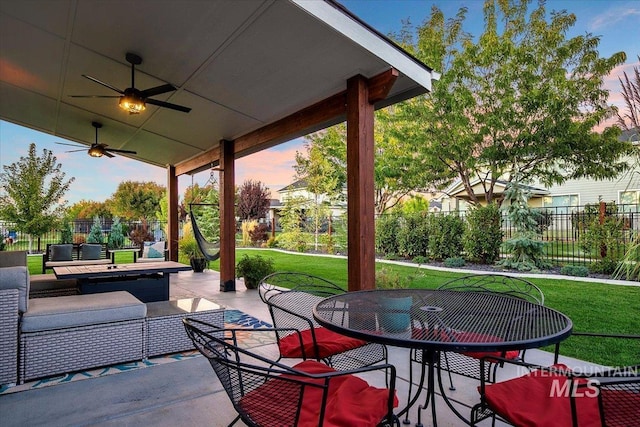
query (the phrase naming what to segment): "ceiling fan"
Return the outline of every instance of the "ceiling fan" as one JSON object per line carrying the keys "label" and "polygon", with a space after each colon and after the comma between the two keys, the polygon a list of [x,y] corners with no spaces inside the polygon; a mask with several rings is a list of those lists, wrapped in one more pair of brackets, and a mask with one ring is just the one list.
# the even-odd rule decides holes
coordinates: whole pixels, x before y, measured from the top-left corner
{"label": "ceiling fan", "polygon": [[[137,154],[137,152],[128,150],[122,150],[110,148],[109,149],[107,144],[98,143],[98,129],[102,127],[102,124],[98,122],[92,122],[92,125],[95,129],[95,143],[92,144],[88,150],[88,154],[93,157],[102,157],[103,155],[111,158],[115,156],[110,153],[118,153]],[[56,144],[65,145],[75,147],[80,147],[79,145],[69,144],[60,142],[56,142]],[[66,151],[67,153],[71,152],[75,152],[84,151],[86,147],[80,148],[82,149]]]}
{"label": "ceiling fan", "polygon": [[177,90],[172,84],[166,84],[154,87],[144,90],[140,90],[135,87],[135,66],[142,64],[142,57],[132,53],[126,53],[126,59],[131,65],[131,87],[122,90],[91,76],[82,74],[82,76],[92,81],[121,94],[121,96],[85,95],[69,95],[75,98],[120,98],[119,103],[120,107],[131,114],[138,114],[146,108],[145,104],[150,104],[175,110],[187,113],[191,111],[191,108],[162,101],[153,99],[150,97]]}

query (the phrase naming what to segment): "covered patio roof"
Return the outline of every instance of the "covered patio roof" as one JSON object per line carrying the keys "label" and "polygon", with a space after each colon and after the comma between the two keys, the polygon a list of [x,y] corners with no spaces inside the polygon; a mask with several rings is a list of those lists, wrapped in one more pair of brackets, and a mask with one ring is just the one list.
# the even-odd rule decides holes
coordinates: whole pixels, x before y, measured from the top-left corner
{"label": "covered patio roof", "polygon": [[[168,168],[170,203],[177,205],[175,178],[181,174],[197,172],[227,159],[221,191],[233,189],[233,160],[348,119],[351,104],[352,149],[362,153],[352,154],[348,174],[363,174],[350,185],[355,198],[362,178],[370,173],[358,157],[372,148],[373,140],[362,136],[374,132],[364,105],[377,109],[426,92],[439,75],[333,1],[276,0],[156,1],[132,0],[61,0],[54,2],[46,0],[5,0],[0,3],[0,119],[88,145],[96,141],[92,121],[103,123],[98,140],[111,148],[136,151],[133,159]],[[141,56],[143,62],[136,67],[135,88],[142,90],[170,83],[177,90],[157,95],[153,99],[192,108],[189,114],[149,104],[141,114],[129,114],[118,107],[118,98],[76,98],[71,95],[119,96],[117,92],[82,76],[88,75],[121,90],[131,87],[131,68],[125,57],[128,52]],[[349,100],[348,80],[356,78],[363,83],[365,98]],[[360,203],[373,204],[372,197],[359,195]],[[223,282],[227,274],[221,266]]]}

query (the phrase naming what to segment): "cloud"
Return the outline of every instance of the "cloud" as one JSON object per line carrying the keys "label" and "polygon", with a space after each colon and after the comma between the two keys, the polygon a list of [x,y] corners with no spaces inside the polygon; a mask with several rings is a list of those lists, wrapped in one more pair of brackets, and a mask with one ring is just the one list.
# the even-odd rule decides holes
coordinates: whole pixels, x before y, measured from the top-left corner
{"label": "cloud", "polygon": [[613,27],[619,22],[624,20],[629,17],[640,16],[640,7],[633,6],[629,5],[630,6],[621,6],[609,9],[600,14],[595,16],[590,22],[588,26],[589,30],[592,31],[600,30],[609,27]]}

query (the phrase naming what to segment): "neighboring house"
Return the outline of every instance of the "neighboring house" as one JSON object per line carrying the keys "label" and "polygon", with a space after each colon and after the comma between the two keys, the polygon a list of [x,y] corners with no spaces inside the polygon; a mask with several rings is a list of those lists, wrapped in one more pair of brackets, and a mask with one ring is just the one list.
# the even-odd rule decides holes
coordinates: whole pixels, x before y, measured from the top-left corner
{"label": "neighboring house", "polygon": [[[272,199],[270,204],[269,219],[279,217],[279,213],[287,200],[296,197],[302,198],[309,201],[308,206],[310,208],[315,200],[315,195],[307,190],[307,185],[305,180],[298,180],[291,184],[284,187],[277,192],[280,194],[280,200]],[[343,191],[345,201],[339,201],[333,200],[325,194],[318,195],[318,203],[328,203],[333,218],[337,218],[346,213],[346,187]]]}

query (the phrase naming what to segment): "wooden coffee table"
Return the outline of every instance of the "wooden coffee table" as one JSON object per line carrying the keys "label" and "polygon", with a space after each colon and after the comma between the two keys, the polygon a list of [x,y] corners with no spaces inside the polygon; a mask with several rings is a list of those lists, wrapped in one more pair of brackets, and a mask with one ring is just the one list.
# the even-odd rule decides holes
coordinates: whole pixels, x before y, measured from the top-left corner
{"label": "wooden coffee table", "polygon": [[78,279],[81,294],[97,293],[121,290],[128,291],[142,302],[165,301],[169,300],[169,293],[170,273],[176,273],[182,271],[192,271],[191,267],[186,265],[171,261],[161,261],[163,262],[120,264],[93,265],[54,267],[54,273],[58,279]]}

